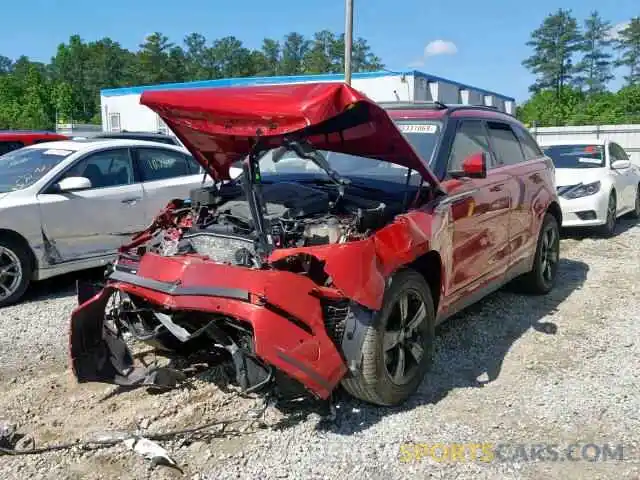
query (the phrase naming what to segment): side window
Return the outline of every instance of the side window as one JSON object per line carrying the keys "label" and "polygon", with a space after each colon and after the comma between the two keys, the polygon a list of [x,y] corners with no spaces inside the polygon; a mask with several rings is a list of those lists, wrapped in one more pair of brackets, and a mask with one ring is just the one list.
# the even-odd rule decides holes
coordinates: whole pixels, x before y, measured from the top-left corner
{"label": "side window", "polygon": [[154,181],[189,175],[192,174],[191,167],[185,156],[181,153],[159,148],[138,148],[136,151],[138,164],[142,177],[142,181]]}
{"label": "side window", "polygon": [[13,141],[0,141],[0,155],[22,148],[25,145],[21,142]]}
{"label": "side window", "polygon": [[528,131],[518,126],[514,126],[513,128],[519,140],[523,150],[526,160],[530,160],[542,157],[543,153],[536,142]]}
{"label": "side window", "polygon": [[88,178],[91,182],[93,188],[100,188],[127,185],[134,183],[134,175],[132,162],[129,153],[128,149],[113,149],[99,152],[92,154],[81,160],[65,173],[62,178],[77,176]]}
{"label": "side window", "polygon": [[448,166],[448,171],[461,171],[464,160],[470,155],[481,152],[485,152],[490,159],[490,151],[487,136],[482,121],[478,120],[463,120],[459,125],[455,135],[450,155]]}
{"label": "side window", "polygon": [[195,158],[190,155],[185,155],[189,170],[191,174],[197,174],[201,173],[201,166],[195,159]]}
{"label": "side window", "polygon": [[497,122],[488,122],[487,124],[493,148],[499,165],[514,165],[526,161],[522,149],[518,140],[512,129],[508,124]]}
{"label": "side window", "polygon": [[629,159],[625,151],[619,145],[614,143],[610,143],[609,146],[611,159],[612,161],[619,160],[627,160]]}

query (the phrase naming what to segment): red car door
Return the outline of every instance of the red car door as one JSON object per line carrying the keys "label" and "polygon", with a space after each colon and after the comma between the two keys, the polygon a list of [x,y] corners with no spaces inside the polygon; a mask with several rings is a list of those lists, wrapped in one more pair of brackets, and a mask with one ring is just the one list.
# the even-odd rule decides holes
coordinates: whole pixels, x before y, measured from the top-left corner
{"label": "red car door", "polygon": [[509,173],[514,180],[513,185],[512,207],[509,224],[510,238],[510,264],[513,268],[512,276],[517,275],[523,268],[528,269],[529,261],[535,252],[540,224],[533,207],[536,197],[547,183],[545,177],[548,167],[544,155],[535,142],[526,131],[517,125],[498,121],[487,121],[490,143],[498,161],[503,165],[504,171]]}
{"label": "red car door", "polygon": [[473,291],[480,291],[500,283],[508,266],[509,256],[509,218],[511,205],[512,177],[505,169],[496,164],[490,148],[487,131],[482,120],[470,119],[463,119],[458,121],[448,164],[448,171],[460,171],[463,160],[469,155],[485,152],[489,161],[487,176],[482,179],[447,179],[441,184],[447,189],[448,195],[446,202],[450,207],[449,237],[451,241],[451,261],[447,263],[447,278],[441,314],[447,316],[449,311],[463,308],[465,300],[474,298]]}

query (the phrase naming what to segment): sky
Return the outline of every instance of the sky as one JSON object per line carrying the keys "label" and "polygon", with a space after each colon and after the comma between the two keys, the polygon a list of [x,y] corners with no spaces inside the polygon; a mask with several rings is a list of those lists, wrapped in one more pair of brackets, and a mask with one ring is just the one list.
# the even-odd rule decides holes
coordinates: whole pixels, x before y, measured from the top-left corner
{"label": "sky", "polygon": [[[596,9],[614,25],[619,25],[640,14],[640,0],[541,0],[516,2],[507,0],[439,0],[354,0],[354,37],[364,37],[389,70],[414,69],[513,97],[520,103],[526,100],[533,78],[520,63],[532,53],[526,45],[531,32],[540,25],[546,15],[560,8],[570,9],[580,22]],[[259,48],[264,37],[281,38],[288,32],[297,31],[309,37],[316,31],[328,29],[337,33],[344,31],[344,0],[243,0],[238,2],[217,0],[113,0],[107,2],[89,2],[78,0],[23,0],[2,5],[2,17],[16,21],[4,21],[0,34],[0,54],[13,58],[25,55],[37,61],[48,61],[55,53],[58,44],[67,41],[70,35],[78,34],[87,41],[110,37],[130,49],[136,49],[148,33],[160,31],[177,44],[190,32],[200,32],[210,40],[232,34],[242,40],[247,47]],[[622,80],[615,80],[610,88],[618,89]]]}

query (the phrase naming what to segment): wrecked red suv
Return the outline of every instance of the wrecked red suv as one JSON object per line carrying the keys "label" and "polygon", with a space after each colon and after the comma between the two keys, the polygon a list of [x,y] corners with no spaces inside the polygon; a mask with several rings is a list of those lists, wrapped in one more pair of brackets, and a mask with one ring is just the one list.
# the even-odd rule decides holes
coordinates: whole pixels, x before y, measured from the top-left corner
{"label": "wrecked red suv", "polygon": [[[512,117],[486,107],[450,106],[435,103],[378,105],[345,84],[305,84],[299,85],[144,92],[140,101],[158,114],[215,180],[215,186],[194,191],[189,200],[174,200],[148,229],[123,248],[101,289],[79,288],[79,306],[71,316],[70,359],[77,379],[133,386],[167,382],[172,376],[165,370],[136,364],[123,339],[123,333],[186,358],[197,352],[219,353],[234,367],[236,380],[244,390],[304,391],[326,400],[339,384],[356,397],[380,405],[400,404],[416,390],[431,365],[435,325],[513,279],[531,293],[544,294],[553,289],[558,263],[561,214],[556,195],[553,167],[521,123]],[[241,162],[243,174],[229,181],[229,166]]]}

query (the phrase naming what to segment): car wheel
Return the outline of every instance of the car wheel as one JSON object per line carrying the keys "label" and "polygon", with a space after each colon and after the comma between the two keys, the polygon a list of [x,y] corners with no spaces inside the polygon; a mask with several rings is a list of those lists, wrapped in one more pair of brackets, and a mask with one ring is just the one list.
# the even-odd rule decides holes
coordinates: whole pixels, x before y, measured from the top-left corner
{"label": "car wheel", "polygon": [[524,292],[533,294],[544,295],[551,291],[555,283],[559,259],[559,249],[560,239],[558,223],[555,217],[549,213],[546,213],[541,227],[534,259],[533,269],[522,277],[520,283],[521,288]]}
{"label": "car wheel", "polygon": [[0,238],[0,308],[12,304],[21,299],[29,286],[33,269],[30,253],[21,243],[9,238]]}
{"label": "car wheel", "polygon": [[435,326],[434,304],[429,286],[422,275],[412,270],[402,270],[392,277],[392,281],[385,294],[382,308],[378,313],[365,335],[361,354],[362,368],[359,374],[345,378],[342,383],[346,391],[355,397],[373,404],[388,406],[400,404],[416,391],[432,363]]}
{"label": "car wheel", "polygon": [[637,219],[640,218],[640,185],[637,185],[636,192],[634,209],[631,213],[632,217]]}
{"label": "car wheel", "polygon": [[606,237],[610,237],[614,234],[617,221],[617,208],[616,197],[615,192],[611,192],[608,202],[607,210],[607,214],[606,218],[605,223],[600,229],[601,234]]}

